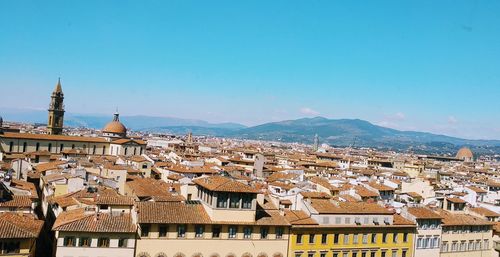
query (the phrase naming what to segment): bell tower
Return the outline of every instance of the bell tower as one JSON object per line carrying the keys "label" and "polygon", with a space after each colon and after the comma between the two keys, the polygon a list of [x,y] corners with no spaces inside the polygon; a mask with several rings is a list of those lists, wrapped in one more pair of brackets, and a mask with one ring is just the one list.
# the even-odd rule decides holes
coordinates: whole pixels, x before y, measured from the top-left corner
{"label": "bell tower", "polygon": [[49,134],[57,135],[62,134],[63,128],[64,112],[64,106],[63,104],[64,96],[59,78],[58,82],[51,96],[51,100],[48,111],[48,121],[47,128]]}

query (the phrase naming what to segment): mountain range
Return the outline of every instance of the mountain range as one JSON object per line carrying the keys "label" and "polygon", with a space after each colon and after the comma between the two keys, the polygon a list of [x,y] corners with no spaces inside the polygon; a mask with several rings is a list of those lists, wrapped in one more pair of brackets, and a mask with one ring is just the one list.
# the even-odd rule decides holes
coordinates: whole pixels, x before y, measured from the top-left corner
{"label": "mountain range", "polygon": [[[203,135],[284,142],[295,142],[311,144],[316,133],[319,137],[321,142],[334,146],[374,147],[387,150],[406,151],[421,153],[427,153],[454,154],[461,146],[467,146],[477,153],[500,153],[500,140],[470,140],[424,132],[404,131],[379,126],[360,119],[329,119],[321,117],[296,119],[277,122],[272,122],[250,127],[235,123],[211,123],[201,120],[137,115],[135,116],[120,116],[121,121],[130,129],[147,132],[159,132],[175,134],[184,134],[191,132],[196,135]],[[86,127],[100,129],[111,120],[112,116],[66,113],[65,118],[65,125],[76,127]],[[2,109],[0,115],[3,115],[5,120],[12,120],[26,122],[45,123],[47,114],[45,110],[34,111]]]}

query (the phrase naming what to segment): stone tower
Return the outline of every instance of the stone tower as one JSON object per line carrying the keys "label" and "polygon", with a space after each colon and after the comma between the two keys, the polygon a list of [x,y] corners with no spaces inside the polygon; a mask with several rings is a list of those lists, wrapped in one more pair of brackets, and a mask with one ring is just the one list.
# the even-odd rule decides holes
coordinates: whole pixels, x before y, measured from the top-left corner
{"label": "stone tower", "polygon": [[62,134],[63,129],[64,113],[64,106],[63,104],[64,96],[61,85],[60,78],[51,96],[51,100],[48,111],[48,121],[47,128],[49,134],[57,135]]}

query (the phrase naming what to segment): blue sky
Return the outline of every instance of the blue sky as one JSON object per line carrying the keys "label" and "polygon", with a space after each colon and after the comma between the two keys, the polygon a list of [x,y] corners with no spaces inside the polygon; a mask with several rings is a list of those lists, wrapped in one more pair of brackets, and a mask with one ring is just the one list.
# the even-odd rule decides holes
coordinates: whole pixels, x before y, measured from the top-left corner
{"label": "blue sky", "polygon": [[111,114],[117,106],[123,115],[141,114],[201,119],[213,122],[236,122],[251,125],[272,121],[319,115],[331,118],[358,118],[397,129],[426,131],[470,138],[500,139],[500,1],[326,1],[96,1],[6,1],[0,1],[0,107],[46,109],[50,95],[59,75],[62,79],[66,108],[69,112]]}

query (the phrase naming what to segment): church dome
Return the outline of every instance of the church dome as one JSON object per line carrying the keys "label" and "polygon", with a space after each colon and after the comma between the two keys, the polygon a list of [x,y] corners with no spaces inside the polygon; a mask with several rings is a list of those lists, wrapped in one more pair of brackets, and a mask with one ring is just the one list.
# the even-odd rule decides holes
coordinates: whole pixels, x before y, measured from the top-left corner
{"label": "church dome", "polygon": [[462,147],[457,153],[456,158],[464,160],[472,160],[473,158],[473,154],[471,150],[467,147]]}
{"label": "church dome", "polygon": [[107,123],[103,129],[103,133],[108,134],[112,134],[118,136],[125,136],[127,131],[126,127],[119,121],[119,114],[115,112],[113,120],[111,122]]}

